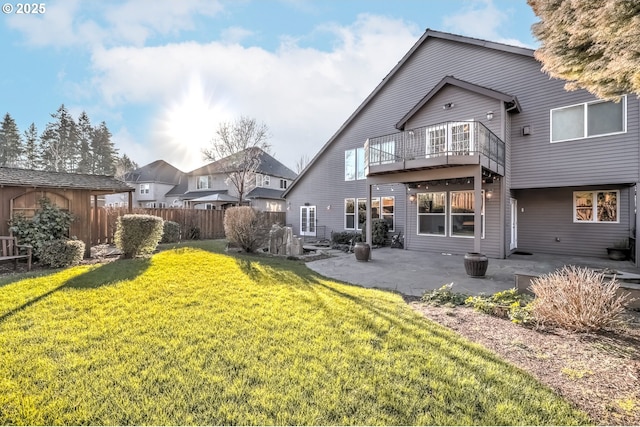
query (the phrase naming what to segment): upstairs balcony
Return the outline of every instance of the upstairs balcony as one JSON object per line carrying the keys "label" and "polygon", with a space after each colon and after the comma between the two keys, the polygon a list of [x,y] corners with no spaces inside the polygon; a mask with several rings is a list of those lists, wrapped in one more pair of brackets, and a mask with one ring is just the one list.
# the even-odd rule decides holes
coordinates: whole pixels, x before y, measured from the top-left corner
{"label": "upstairs balcony", "polygon": [[481,123],[474,121],[457,121],[441,123],[383,136],[369,138],[365,143],[365,169],[368,176],[465,165],[481,165],[486,169],[503,177],[505,164],[505,143]]}

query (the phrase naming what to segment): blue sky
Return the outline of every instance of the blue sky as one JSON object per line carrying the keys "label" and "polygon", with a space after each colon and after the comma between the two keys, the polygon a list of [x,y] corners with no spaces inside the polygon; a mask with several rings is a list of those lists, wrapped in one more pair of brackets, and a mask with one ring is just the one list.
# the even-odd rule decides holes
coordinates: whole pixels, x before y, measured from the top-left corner
{"label": "blue sky", "polygon": [[112,1],[46,0],[44,14],[15,14],[18,3],[9,0],[15,11],[0,15],[0,54],[3,65],[0,72],[0,114],[11,113],[22,132],[34,121],[40,133],[63,102],[76,118],[84,109],[94,124],[106,121],[117,149],[142,165],[161,158],[188,172],[204,164],[200,150],[209,144],[219,123],[245,115],[265,123],[270,128],[272,149],[278,159],[293,169],[302,155],[313,156],[407,51],[427,28],[533,48],[537,46],[529,28],[537,20],[525,0],[130,0]]}

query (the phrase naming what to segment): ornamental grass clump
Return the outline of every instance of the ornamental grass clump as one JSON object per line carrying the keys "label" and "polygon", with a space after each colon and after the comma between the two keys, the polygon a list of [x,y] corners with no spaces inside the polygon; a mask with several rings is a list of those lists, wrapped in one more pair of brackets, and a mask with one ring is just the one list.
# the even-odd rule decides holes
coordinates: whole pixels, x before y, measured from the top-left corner
{"label": "ornamental grass clump", "polygon": [[270,226],[265,215],[261,212],[253,208],[246,206],[228,208],[225,213],[224,222],[225,235],[229,241],[237,244],[245,251],[250,253],[254,252],[267,242]]}
{"label": "ornamental grass clump", "polygon": [[162,237],[163,233],[163,219],[157,216],[136,214],[128,214],[118,218],[115,236],[115,241],[116,247],[122,251],[124,258],[132,258],[152,254]]}
{"label": "ornamental grass clump", "polygon": [[587,268],[572,266],[565,266],[558,271],[541,276],[532,282],[531,289],[536,296],[532,308],[532,312],[537,321],[554,325],[574,332],[590,332],[613,328],[620,324],[619,318],[625,309],[625,305],[629,299],[629,294],[618,294],[619,285],[615,277],[606,282],[604,274]]}

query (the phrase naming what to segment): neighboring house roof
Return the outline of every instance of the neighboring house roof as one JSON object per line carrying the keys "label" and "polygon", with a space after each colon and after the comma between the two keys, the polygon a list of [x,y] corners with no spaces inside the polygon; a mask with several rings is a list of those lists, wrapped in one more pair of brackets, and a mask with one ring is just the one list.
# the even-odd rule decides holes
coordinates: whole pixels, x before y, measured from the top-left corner
{"label": "neighboring house roof", "polygon": [[82,189],[95,191],[108,192],[131,192],[136,190],[124,182],[111,176],[67,173],[14,168],[0,167],[0,186],[17,186],[22,187],[45,188]]}
{"label": "neighboring house roof", "polygon": [[246,197],[248,199],[270,199],[283,200],[283,196],[284,190],[272,189],[270,188],[256,187],[247,194]]}
{"label": "neighboring house roof", "polygon": [[[260,162],[256,172],[262,174],[293,180],[296,178],[297,174],[269,154],[258,148],[250,148],[246,150],[260,150],[259,156]],[[237,170],[237,163],[243,152],[240,152],[208,164],[200,168],[194,170],[188,173],[190,175],[207,175],[232,172]]]}
{"label": "neighboring house roof", "polygon": [[421,45],[429,39],[441,39],[463,43],[501,51],[530,57],[534,58],[534,50],[526,48],[514,46],[463,36],[427,29],[422,36],[384,78],[372,92],[348,118],[313,158],[290,186],[284,192],[283,197],[286,197],[289,192],[300,182],[308,170],[310,170],[333,142],[343,132],[368,104],[384,87],[403,66],[405,63]]}
{"label": "neighboring house roof", "polygon": [[216,193],[218,194],[213,194],[205,196],[190,200],[190,202],[237,202],[238,198],[222,193]]}
{"label": "neighboring house roof", "polygon": [[126,174],[125,175],[125,181],[138,183],[143,182],[153,182],[169,184],[177,184],[181,182],[182,178],[185,174],[177,168],[163,160],[157,160],[139,168]]}
{"label": "neighboring house roof", "polygon": [[185,179],[182,179],[180,183],[176,185],[169,191],[165,194],[165,197],[183,197],[187,191],[188,189],[188,180],[185,175]]}
{"label": "neighboring house roof", "polygon": [[204,197],[212,195],[221,194],[227,194],[228,190],[195,190],[193,191],[188,191],[180,195],[183,199],[186,199],[191,200],[191,198],[197,198]]}
{"label": "neighboring house roof", "polygon": [[500,100],[506,103],[508,111],[520,112],[521,108],[516,97],[508,94],[458,79],[451,76],[446,76],[434,87],[430,90],[428,94],[417,104],[396,124],[396,128],[403,131],[405,124],[444,87],[448,85],[455,86],[463,89],[469,91]]}

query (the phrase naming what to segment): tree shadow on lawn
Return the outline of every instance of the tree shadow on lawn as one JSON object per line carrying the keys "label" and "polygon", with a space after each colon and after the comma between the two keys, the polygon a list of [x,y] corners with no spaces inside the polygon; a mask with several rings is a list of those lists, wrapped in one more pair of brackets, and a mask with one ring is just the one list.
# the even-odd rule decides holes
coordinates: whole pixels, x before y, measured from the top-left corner
{"label": "tree shadow on lawn", "polygon": [[[94,289],[121,281],[133,280],[149,268],[151,262],[150,259],[133,259],[129,260],[121,260],[105,264],[70,279],[58,286],[43,293],[0,315],[0,323],[20,312],[43,300],[57,291],[65,289]],[[42,274],[38,274],[37,277],[45,276]],[[23,276],[21,280],[26,279]]]}
{"label": "tree shadow on lawn", "polygon": [[[435,367],[430,363],[425,363],[423,375],[427,385],[417,386],[429,388],[429,384],[440,384],[446,390],[445,395],[458,395],[452,391],[464,389],[467,378],[474,378],[486,392],[495,396],[491,401],[508,401],[519,406],[521,411],[544,414],[541,419],[553,420],[555,415],[548,400],[544,399],[532,404],[529,399],[541,397],[537,390],[544,387],[546,398],[555,400],[557,395],[525,373],[482,346],[474,343],[438,324],[414,313],[408,309],[404,311],[402,305],[390,304],[386,301],[359,295],[360,291],[367,288],[326,278],[309,269],[302,262],[280,259],[272,261],[269,257],[235,256],[239,268],[250,278],[259,283],[279,282],[287,284],[298,294],[301,304],[308,304],[326,313],[328,319],[335,319],[337,334],[345,313],[345,306],[341,304],[332,304],[327,295],[332,295],[354,306],[351,310],[347,307],[348,315],[355,319],[355,324],[374,335],[369,344],[373,351],[390,351],[397,346],[399,352],[408,344],[405,340],[396,341],[398,331],[409,339],[428,360],[439,360]],[[453,409],[473,418],[484,412],[494,412],[493,417],[505,424],[513,424],[514,420],[509,414],[496,413],[491,407],[483,407],[484,398],[479,398],[467,406],[465,402],[452,401],[448,403]],[[454,366],[459,375],[449,375],[447,366]],[[398,303],[406,302],[398,292],[386,290],[377,290],[401,296]],[[389,343],[389,350],[384,350],[384,342]],[[349,286],[343,289],[332,284]],[[391,330],[396,338],[389,336]]]}

